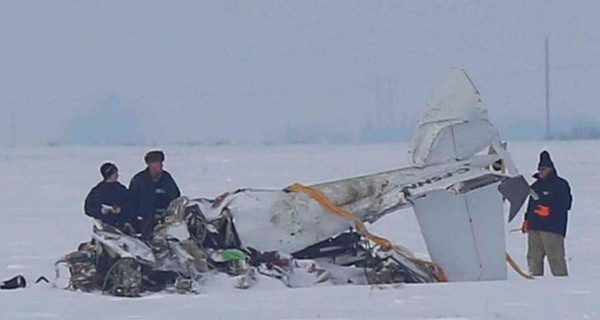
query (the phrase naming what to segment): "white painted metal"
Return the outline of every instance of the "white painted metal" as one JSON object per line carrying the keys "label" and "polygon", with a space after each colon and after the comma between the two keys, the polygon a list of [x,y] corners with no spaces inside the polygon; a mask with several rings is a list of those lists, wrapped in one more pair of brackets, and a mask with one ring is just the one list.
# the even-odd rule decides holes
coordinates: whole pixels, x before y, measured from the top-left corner
{"label": "white painted metal", "polygon": [[443,190],[434,191],[415,201],[413,207],[432,261],[440,265],[448,277],[452,281],[504,280],[507,276],[505,258],[505,245],[502,202],[502,198],[496,189],[498,184],[493,184],[483,188],[477,189],[465,194],[457,194]]}
{"label": "white painted metal", "polygon": [[433,165],[449,161],[463,160],[473,156],[491,144],[498,136],[497,131],[489,121],[487,115],[487,110],[479,106],[479,93],[463,69],[449,69],[433,93],[425,108],[425,113],[419,122],[410,153],[412,162],[416,165],[421,166]]}

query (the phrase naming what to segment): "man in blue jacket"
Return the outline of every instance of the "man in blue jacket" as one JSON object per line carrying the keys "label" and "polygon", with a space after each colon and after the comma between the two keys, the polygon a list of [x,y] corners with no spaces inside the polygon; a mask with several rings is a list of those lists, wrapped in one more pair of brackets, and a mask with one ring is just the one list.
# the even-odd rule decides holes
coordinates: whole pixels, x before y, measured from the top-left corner
{"label": "man in blue jacket", "polygon": [[92,188],[85,200],[84,208],[86,215],[90,216],[124,231],[130,231],[133,218],[133,213],[129,204],[130,197],[127,188],[118,181],[118,169],[114,163],[106,162],[100,168],[100,172],[104,180]]}
{"label": "man in blue jacket", "polygon": [[565,247],[564,242],[566,234],[568,214],[572,204],[572,197],[570,187],[567,181],[559,176],[548,152],[544,150],[540,155],[540,161],[538,167],[538,172],[534,176],[537,180],[530,186],[534,194],[530,197],[522,228],[522,232],[528,232],[528,246],[527,259],[530,273],[535,276],[543,276],[544,270],[543,258],[547,256],[551,271],[554,276],[567,276],[568,274],[565,258]]}
{"label": "man in blue jacket", "polygon": [[136,227],[137,232],[142,234],[142,239],[149,239],[156,224],[155,214],[160,210],[165,210],[172,201],[180,196],[180,191],[176,183],[172,177],[167,171],[163,170],[163,163],[165,159],[165,154],[161,151],[149,151],[144,158],[147,168],[134,176],[131,181],[129,187],[134,214],[136,218]]}

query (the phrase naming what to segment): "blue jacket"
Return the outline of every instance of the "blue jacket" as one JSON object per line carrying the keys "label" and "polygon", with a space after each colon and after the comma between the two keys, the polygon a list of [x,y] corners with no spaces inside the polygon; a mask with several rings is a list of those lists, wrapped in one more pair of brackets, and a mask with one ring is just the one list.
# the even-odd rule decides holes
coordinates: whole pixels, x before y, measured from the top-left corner
{"label": "blue jacket", "polygon": [[[141,221],[145,221],[143,225],[154,219],[154,215],[158,209],[166,209],[169,203],[180,196],[180,190],[172,177],[167,171],[163,171],[159,179],[156,182],[152,177],[148,168],[136,174],[131,180],[129,188],[131,195],[131,201],[135,217]],[[143,231],[138,228],[138,231]]]}
{"label": "blue jacket", "polygon": [[558,176],[555,168],[549,176],[544,179],[540,179],[538,175],[533,175],[537,180],[530,186],[538,196],[537,200],[530,196],[525,218],[528,222],[528,230],[534,230],[551,232],[566,236],[567,223],[568,219],[568,212],[571,208],[572,204],[572,197],[570,187],[566,180]]}
{"label": "blue jacket", "polygon": [[[133,220],[133,212],[129,202],[130,198],[127,188],[118,182],[110,182],[102,181],[92,188],[85,200],[84,209],[86,215],[100,220],[104,223],[111,225],[118,228],[122,228],[125,223],[131,223]],[[103,214],[101,213],[102,205],[121,207],[121,212],[118,214],[111,213]]]}

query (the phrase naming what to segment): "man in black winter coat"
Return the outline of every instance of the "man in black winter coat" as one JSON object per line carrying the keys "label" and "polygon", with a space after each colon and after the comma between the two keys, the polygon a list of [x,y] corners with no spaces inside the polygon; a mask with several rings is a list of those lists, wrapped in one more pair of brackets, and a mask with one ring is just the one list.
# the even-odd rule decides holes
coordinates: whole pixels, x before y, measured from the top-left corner
{"label": "man in black winter coat", "polygon": [[149,239],[156,224],[155,215],[157,211],[166,209],[170,203],[172,201],[180,196],[180,191],[176,183],[172,177],[167,171],[163,170],[163,164],[165,157],[163,151],[152,151],[147,153],[144,159],[147,165],[146,169],[136,174],[132,179],[130,183],[129,189],[131,193],[131,200],[135,216],[137,220],[135,228],[140,233],[142,233],[142,238]]}
{"label": "man in black winter coat", "polygon": [[530,186],[534,194],[530,197],[522,228],[522,231],[528,233],[528,249],[527,258],[530,273],[535,276],[543,276],[544,270],[543,258],[547,256],[551,271],[554,276],[567,276],[568,274],[565,258],[565,247],[564,242],[566,234],[568,214],[572,204],[572,197],[570,187],[567,181],[559,176],[548,152],[544,150],[540,155],[540,161],[538,167],[538,172],[534,176],[537,180]]}
{"label": "man in black winter coat", "polygon": [[130,198],[127,188],[118,181],[118,168],[112,163],[104,163],[99,170],[104,180],[92,188],[85,200],[84,208],[86,215],[101,220],[103,223],[111,225],[119,229],[124,230],[130,229],[133,218],[133,213],[129,204]]}

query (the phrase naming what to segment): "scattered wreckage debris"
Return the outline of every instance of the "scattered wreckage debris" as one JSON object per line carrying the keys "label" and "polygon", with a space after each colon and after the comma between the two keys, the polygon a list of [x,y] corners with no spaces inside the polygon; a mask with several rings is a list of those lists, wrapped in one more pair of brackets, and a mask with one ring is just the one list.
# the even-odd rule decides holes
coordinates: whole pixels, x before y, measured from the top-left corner
{"label": "scattered wreckage debris", "polygon": [[207,219],[197,205],[188,205],[190,201],[185,196],[175,200],[164,213],[152,239],[144,242],[109,226],[96,223],[91,241],[80,244],[77,251],[71,252],[56,262],[56,279],[60,278],[59,266],[67,266],[69,273],[69,281],[65,289],[87,292],[98,291],[111,295],[127,297],[137,297],[143,292],[167,291],[181,293],[195,293],[199,291],[205,277],[214,272],[225,273],[235,278],[235,287],[242,289],[250,288],[262,276],[278,279],[287,287],[304,287],[322,284],[367,284],[422,283],[439,281],[433,272],[415,263],[416,259],[401,253],[382,249],[363,235],[351,229],[336,236],[291,254],[274,251],[261,251],[242,246],[236,231],[234,222],[227,213],[215,219]]}
{"label": "scattered wreckage debris", "polygon": [[[0,290],[11,290],[16,289],[23,288],[27,287],[27,283],[26,278],[22,275],[19,274],[7,280],[1,281],[0,284]],[[50,281],[44,276],[40,276],[35,280],[34,284],[42,283],[40,282],[50,283]]]}
{"label": "scattered wreckage debris", "polygon": [[[507,260],[504,224],[504,200],[510,203],[509,221],[513,219],[531,192],[527,183],[518,172],[506,147],[480,104],[479,92],[463,70],[450,68],[427,102],[424,115],[419,122],[409,153],[411,166],[403,168],[309,186],[293,185],[283,190],[241,189],[223,194],[215,199],[176,198],[167,210],[156,216],[158,223],[151,240],[144,242],[111,227],[96,225],[90,242],[59,260],[55,266],[67,265],[70,273],[68,288],[85,291],[97,290],[118,296],[137,296],[146,291],[198,292],[206,279],[217,273],[225,273],[235,278],[235,287],[250,288],[263,277],[277,278],[289,288],[329,284],[357,284],[386,285],[448,281],[470,281],[503,280],[507,278]],[[364,223],[374,223],[386,215],[404,208],[413,208],[432,262],[416,259],[410,251],[369,232]]]}
{"label": "scattered wreckage debris", "polygon": [[1,282],[0,285],[0,289],[3,290],[10,290],[20,288],[25,288],[27,284],[26,279],[21,275],[17,275],[17,276]]}

